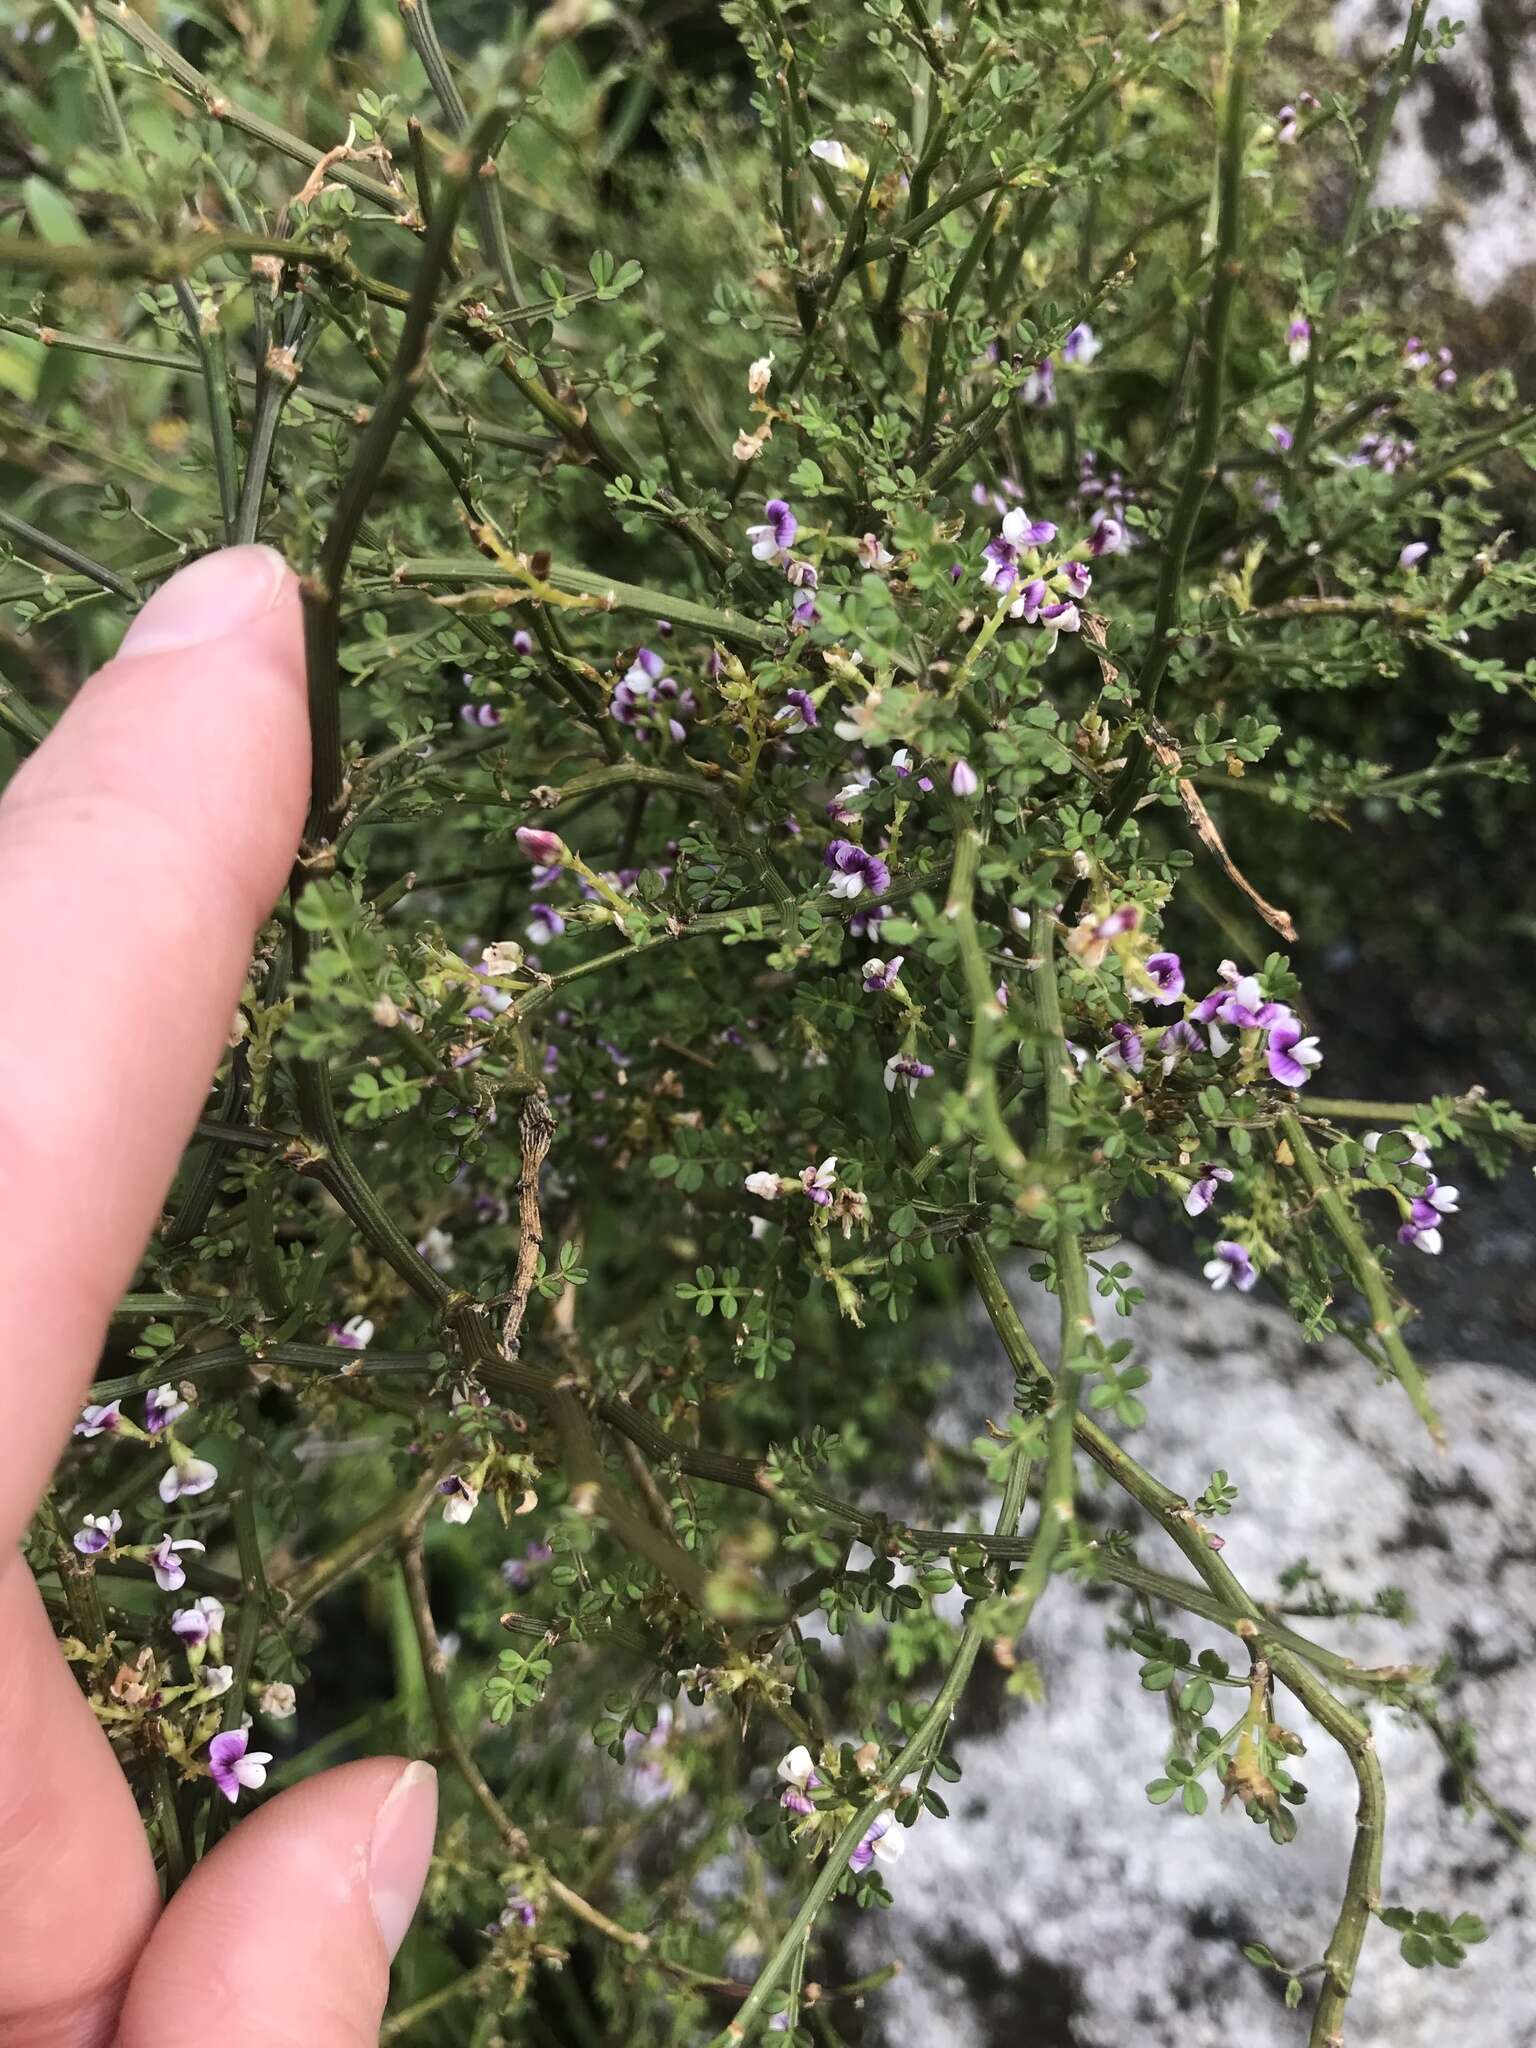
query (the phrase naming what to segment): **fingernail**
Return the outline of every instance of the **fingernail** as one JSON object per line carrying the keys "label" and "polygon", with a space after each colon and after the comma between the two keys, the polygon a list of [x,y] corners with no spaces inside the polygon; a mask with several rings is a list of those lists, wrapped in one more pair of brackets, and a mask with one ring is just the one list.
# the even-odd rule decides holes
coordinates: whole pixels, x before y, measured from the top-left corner
{"label": "fingernail", "polygon": [[178,571],[153,594],[130,625],[118,654],[135,658],[170,653],[225,637],[250,625],[272,609],[288,577],[287,566],[278,551],[262,545],[244,545],[209,554]]}
{"label": "fingernail", "polygon": [[430,1764],[416,1760],[403,1769],[376,1816],[369,1852],[369,1883],[372,1908],[390,1959],[398,1952],[414,1916],[430,1864],[435,1836],[437,1808],[437,1776]]}

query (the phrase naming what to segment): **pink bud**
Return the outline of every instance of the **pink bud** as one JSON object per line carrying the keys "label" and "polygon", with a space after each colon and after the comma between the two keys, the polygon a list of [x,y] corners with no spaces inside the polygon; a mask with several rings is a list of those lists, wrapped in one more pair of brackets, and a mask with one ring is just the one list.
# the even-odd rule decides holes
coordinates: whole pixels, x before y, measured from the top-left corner
{"label": "pink bud", "polygon": [[567,850],[558,834],[540,828],[522,827],[517,830],[516,837],[521,850],[532,860],[543,865],[564,865]]}
{"label": "pink bud", "polygon": [[955,762],[951,771],[950,782],[953,793],[959,798],[970,798],[976,794],[980,786],[979,779],[975,771],[968,762],[962,759]]}

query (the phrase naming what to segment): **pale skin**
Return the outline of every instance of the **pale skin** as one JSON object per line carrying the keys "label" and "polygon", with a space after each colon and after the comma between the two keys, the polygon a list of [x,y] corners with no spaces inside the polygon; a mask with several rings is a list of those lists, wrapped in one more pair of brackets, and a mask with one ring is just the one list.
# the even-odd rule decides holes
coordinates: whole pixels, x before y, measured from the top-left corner
{"label": "pale skin", "polygon": [[155,593],[114,660],[90,680],[0,802],[0,2048],[360,2048],[376,2042],[392,1954],[405,1934],[429,1863],[436,1807],[434,1774],[398,1758],[370,1758],[316,1776],[246,1814],[163,1910],[145,1835],[126,1781],[56,1642],[18,1543],[85,1397],[112,1309],[132,1277],[227,1039],[256,930],[283,887],[302,827],[309,766],[297,583],[271,551],[246,547],[203,559]]}

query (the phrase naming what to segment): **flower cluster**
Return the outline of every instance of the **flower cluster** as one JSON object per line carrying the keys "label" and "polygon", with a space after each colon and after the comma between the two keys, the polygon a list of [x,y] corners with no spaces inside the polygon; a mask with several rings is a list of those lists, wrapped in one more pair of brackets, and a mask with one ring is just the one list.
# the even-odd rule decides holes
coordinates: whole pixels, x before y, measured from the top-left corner
{"label": "flower cluster", "polygon": [[[1459,1213],[1460,1189],[1442,1181],[1434,1174],[1431,1141],[1423,1132],[1410,1128],[1398,1134],[1411,1148],[1407,1163],[1428,1175],[1423,1186],[1416,1194],[1398,1194],[1404,1213],[1397,1234],[1399,1242],[1433,1257],[1443,1252],[1442,1225],[1445,1219]],[[1375,1155],[1387,1134],[1371,1129],[1362,1140],[1364,1150]]]}
{"label": "flower cluster", "polygon": [[612,693],[610,713],[619,723],[634,728],[639,738],[666,736],[679,745],[687,738],[688,721],[696,714],[697,703],[693,689],[681,685],[667,671],[665,660],[650,647],[642,646]]}
{"label": "flower cluster", "polygon": [[172,1385],[161,1385],[146,1394],[142,1428],[123,1415],[121,1399],[102,1404],[87,1404],[74,1426],[73,1435],[87,1440],[107,1435],[123,1441],[160,1444],[172,1461],[160,1479],[158,1490],[161,1501],[168,1506],[183,1498],[207,1493],[218,1482],[218,1468],[209,1461],[196,1457],[176,1435],[175,1426],[189,1410],[189,1404]]}
{"label": "flower cluster", "polygon": [[[777,1765],[777,1776],[783,1787],[778,1799],[782,1809],[799,1819],[811,1820],[819,1810],[811,1795],[826,1788],[809,1750],[801,1744],[788,1751]],[[893,1810],[886,1809],[877,1814],[847,1858],[848,1869],[860,1876],[875,1864],[894,1865],[906,1851],[908,1831],[897,1819]]]}
{"label": "flower cluster", "polygon": [[1023,508],[1015,506],[1004,514],[998,534],[983,548],[982,584],[1002,598],[1010,598],[1006,608],[1009,616],[1030,625],[1042,625],[1050,636],[1080,631],[1081,624],[1079,605],[1091,586],[1091,573],[1083,560],[1068,556],[1052,562],[1039,552],[1057,538],[1058,528],[1050,521],[1030,519]]}

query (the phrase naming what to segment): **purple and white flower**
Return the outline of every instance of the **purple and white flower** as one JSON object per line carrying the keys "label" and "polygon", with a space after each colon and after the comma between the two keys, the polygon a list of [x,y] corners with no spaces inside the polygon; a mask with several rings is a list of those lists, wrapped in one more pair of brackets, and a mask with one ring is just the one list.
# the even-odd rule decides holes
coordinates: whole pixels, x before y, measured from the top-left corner
{"label": "purple and white flower", "polygon": [[1441,1218],[1459,1213],[1459,1189],[1452,1185],[1440,1183],[1431,1176],[1423,1193],[1412,1201],[1409,1216],[1397,1233],[1400,1241],[1430,1255],[1438,1255],[1444,1247],[1440,1227]]}
{"label": "purple and white flower", "polygon": [[87,1513],[83,1517],[83,1526],[73,1537],[73,1546],[83,1555],[97,1555],[109,1548],[122,1529],[122,1514],[114,1508],[108,1514],[100,1516]]}
{"label": "purple and white flower", "polygon": [[1286,338],[1288,358],[1293,365],[1299,365],[1307,359],[1311,351],[1312,330],[1310,322],[1303,315],[1297,315],[1290,322],[1286,331]]}
{"label": "purple and white flower", "polygon": [[480,704],[466,703],[460,706],[459,716],[464,723],[483,729],[494,729],[502,724],[502,714],[493,704],[485,702]]}
{"label": "purple and white flower", "polygon": [[466,1523],[474,1513],[479,1501],[479,1489],[457,1472],[446,1476],[437,1483],[436,1491],[443,1499],[443,1519],[450,1523]]}
{"label": "purple and white flower", "polygon": [[808,146],[810,155],[836,169],[846,171],[854,171],[861,161],[838,140],[827,138],[812,139]]}
{"label": "purple and white flower", "polygon": [[857,548],[857,555],[861,567],[869,570],[882,571],[892,566],[895,557],[883,544],[876,534],[867,531],[860,539]]}
{"label": "purple and white flower", "polygon": [[202,1596],[188,1607],[172,1611],[170,1623],[172,1631],[187,1648],[201,1649],[211,1638],[222,1635],[225,1619],[225,1609],[222,1603],[212,1596]]}
{"label": "purple and white flower", "polygon": [[1141,1034],[1128,1023],[1117,1021],[1111,1024],[1112,1043],[1101,1050],[1098,1056],[1100,1064],[1112,1070],[1138,1075],[1142,1072],[1144,1063],[1144,1048]]}
{"label": "purple and white flower", "polygon": [[562,935],[567,928],[567,921],[561,912],[553,906],[543,902],[534,902],[524,933],[535,946],[545,946]]}
{"label": "purple and white flower", "polygon": [[980,779],[968,761],[961,758],[952,765],[950,776],[951,790],[957,798],[968,799],[976,795],[981,786]]}
{"label": "purple and white flower", "polygon": [[1162,1075],[1165,1080],[1183,1059],[1205,1049],[1205,1041],[1195,1026],[1187,1020],[1178,1020],[1163,1031],[1156,1043],[1154,1050],[1161,1063]]}
{"label": "purple and white flower", "polygon": [[1002,595],[1013,588],[1018,579],[1020,554],[1025,550],[1048,544],[1056,537],[1057,527],[1050,521],[1031,521],[1022,507],[1014,507],[1004,515],[999,535],[987,543],[983,551],[982,583]]}
{"label": "purple and white flower", "polygon": [[514,651],[523,656],[531,656],[534,651],[534,642],[532,634],[526,629],[518,628],[512,635],[512,644]]}
{"label": "purple and white flower", "polygon": [[358,1351],[366,1350],[375,1333],[375,1327],[370,1318],[355,1314],[340,1325],[333,1324],[329,1326],[329,1334],[332,1342],[341,1348]]}
{"label": "purple and white flower", "polygon": [[550,1545],[541,1541],[531,1541],[525,1547],[523,1557],[505,1559],[500,1569],[504,1583],[516,1590],[524,1590],[531,1584],[539,1569],[553,1559],[554,1553]]}
{"label": "purple and white flower", "polygon": [[273,1760],[271,1753],[249,1751],[249,1730],[239,1729],[216,1734],[209,1745],[208,1758],[210,1775],[218,1789],[232,1804],[237,1801],[242,1790],[258,1790],[265,1784],[268,1767]]}
{"label": "purple and white flower", "polygon": [[1055,377],[1053,360],[1048,356],[1036,362],[1026,377],[1022,390],[1023,403],[1041,409],[1048,407],[1055,401]]}
{"label": "purple and white flower", "polygon": [[905,1850],[907,1831],[890,1810],[878,1814],[863,1838],[848,1858],[848,1867],[858,1875],[868,1870],[874,1860],[891,1865],[899,1860]]}
{"label": "purple and white flower", "polygon": [[1061,352],[1064,363],[1077,368],[1085,368],[1091,365],[1101,351],[1102,345],[1089,324],[1080,322],[1072,327],[1065,338]]}
{"label": "purple and white flower", "polygon": [[801,1816],[811,1815],[816,1809],[808,1794],[821,1786],[822,1782],[815,1770],[809,1750],[804,1745],[797,1745],[782,1758],[777,1767],[777,1775],[785,1787],[779,1798],[781,1806]]}
{"label": "purple and white flower", "polygon": [[1398,568],[1403,571],[1411,571],[1430,552],[1430,542],[1422,540],[1416,540],[1405,545],[1400,552],[1398,559]]}
{"label": "purple and white flower", "polygon": [[1149,985],[1133,984],[1128,991],[1133,1001],[1168,1007],[1184,995],[1185,979],[1180,958],[1175,952],[1163,951],[1150,955],[1142,965]]}
{"label": "purple and white flower", "polygon": [[162,1503],[170,1506],[183,1497],[195,1497],[211,1490],[218,1480],[218,1469],[210,1461],[194,1457],[173,1443],[171,1447],[174,1461],[161,1477],[158,1490]]}
{"label": "purple and white flower", "polygon": [[887,1059],[884,1066],[884,1084],[887,1092],[894,1092],[898,1085],[905,1086],[908,1096],[914,1097],[921,1081],[932,1077],[935,1070],[932,1065],[906,1053],[895,1053]]}
{"label": "purple and white flower", "polygon": [[1042,605],[1038,611],[1038,622],[1050,632],[1054,645],[1054,637],[1061,633],[1078,633],[1081,629],[1081,616],[1078,606],[1070,600],[1063,600]]}
{"label": "purple and white flower", "polygon": [[864,991],[870,993],[886,993],[895,985],[904,962],[904,956],[897,955],[886,961],[874,956],[865,963],[862,984]]}
{"label": "purple and white flower", "polygon": [[191,1539],[174,1540],[166,1534],[150,1552],[148,1560],[158,1587],[163,1591],[178,1592],[186,1583],[185,1570],[180,1560],[180,1554],[190,1552],[203,1553],[207,1547],[201,1542]]}
{"label": "purple and white flower", "polygon": [[1315,1035],[1304,1036],[1302,1023],[1287,1010],[1283,1017],[1270,1027],[1266,1049],[1266,1060],[1271,1077],[1283,1087],[1298,1088],[1306,1084],[1311,1070],[1321,1063],[1323,1058]]}
{"label": "purple and white flower", "polygon": [[611,714],[619,723],[644,729],[664,726],[674,742],[680,743],[688,736],[686,720],[697,709],[693,690],[680,686],[675,678],[665,672],[665,662],[654,650],[643,646],[637,650],[635,660],[615,688],[610,703]]}
{"label": "purple and white flower", "polygon": [[1075,601],[1085,600],[1092,585],[1092,574],[1086,563],[1072,559],[1061,566],[1060,577],[1066,588],[1067,594]]}
{"label": "purple and white flower", "polygon": [[454,1270],[456,1260],[453,1248],[454,1240],[452,1234],[433,1224],[416,1244],[416,1251],[434,1271],[444,1275]]}
{"label": "purple and white flower", "polygon": [[1193,1217],[1206,1212],[1215,1200],[1222,1185],[1231,1183],[1233,1176],[1232,1170],[1206,1163],[1200,1170],[1199,1175],[1184,1197],[1184,1209]]}
{"label": "purple and white flower", "polygon": [[1242,1293],[1250,1292],[1257,1283],[1258,1273],[1246,1248],[1232,1241],[1223,1240],[1216,1243],[1214,1257],[1205,1263],[1202,1270],[1214,1291],[1221,1291],[1231,1283]]}
{"label": "purple and white flower", "polygon": [[788,735],[796,735],[817,727],[819,723],[815,701],[808,692],[798,689],[788,689],[786,693],[786,702],[774,715],[776,723],[780,724]]}
{"label": "purple and white flower", "polygon": [[1296,109],[1292,104],[1286,104],[1278,109],[1274,139],[1277,144],[1283,146],[1293,145],[1297,139],[1299,125]]}
{"label": "purple and white flower", "polygon": [[1129,545],[1129,536],[1124,522],[1107,509],[1099,508],[1094,513],[1090,521],[1088,545],[1091,554],[1096,558],[1126,551]]}
{"label": "purple and white flower", "polygon": [[760,562],[776,564],[786,561],[798,533],[798,521],[788,502],[779,497],[767,500],[764,507],[764,522],[746,528],[753,557]]}
{"label": "purple and white flower", "polygon": [[836,1155],[830,1155],[817,1166],[803,1168],[799,1177],[801,1187],[812,1203],[820,1207],[831,1207],[838,1159]]}
{"label": "purple and white flower", "polygon": [[121,1412],[121,1399],[104,1404],[87,1404],[73,1428],[73,1435],[90,1439],[102,1434],[117,1434],[125,1424]]}
{"label": "purple and white flower", "polygon": [[177,1388],[165,1383],[147,1393],[145,1404],[145,1429],[152,1436],[161,1434],[188,1412],[189,1403],[179,1398]]}
{"label": "purple and white flower", "polygon": [[889,888],[890,878],[888,866],[882,859],[846,839],[835,839],[828,844],[823,857],[824,865],[831,871],[827,888],[834,897],[844,900],[855,900],[866,891],[876,897],[884,895]]}

